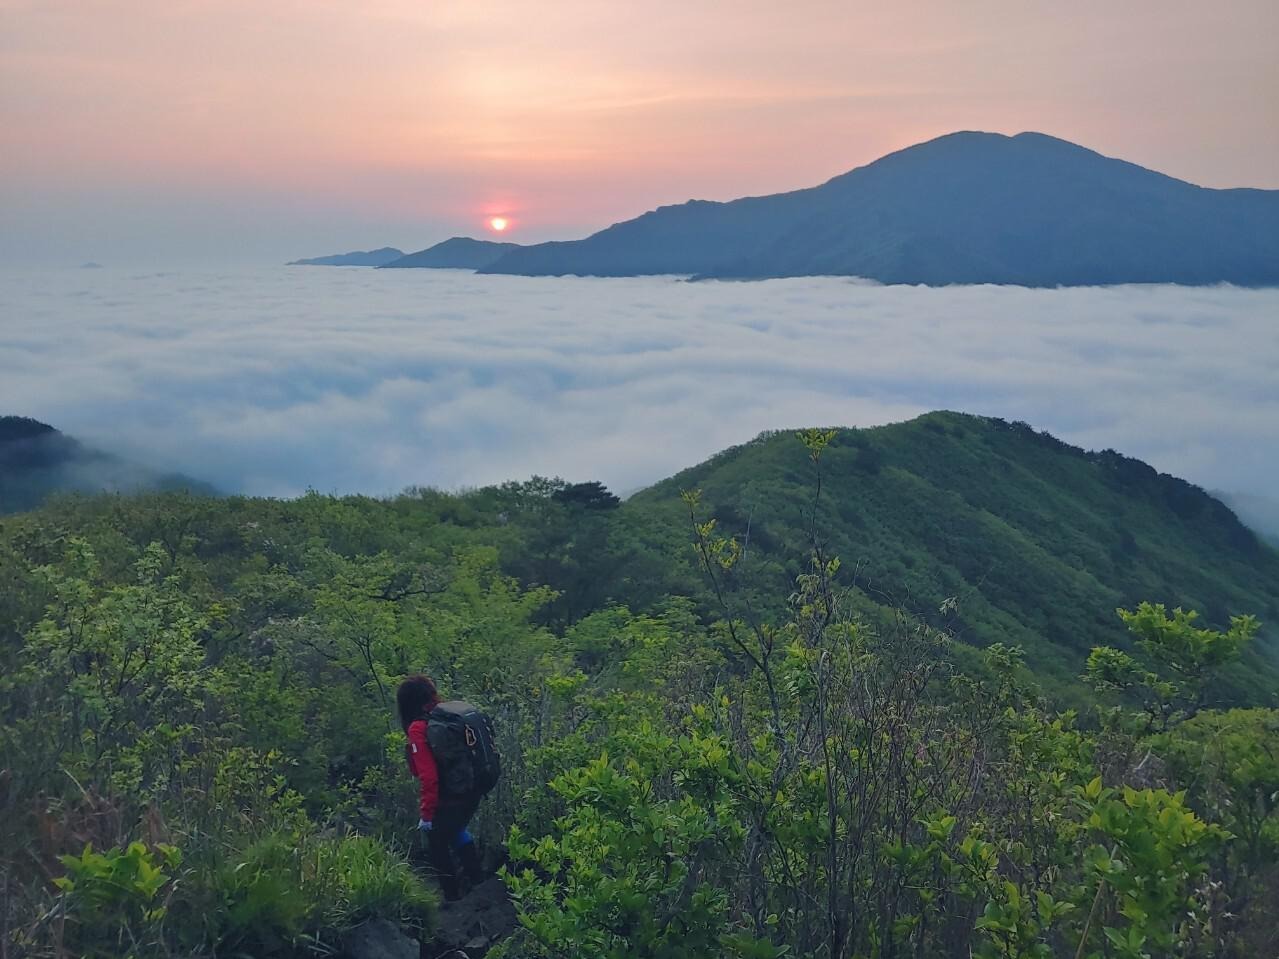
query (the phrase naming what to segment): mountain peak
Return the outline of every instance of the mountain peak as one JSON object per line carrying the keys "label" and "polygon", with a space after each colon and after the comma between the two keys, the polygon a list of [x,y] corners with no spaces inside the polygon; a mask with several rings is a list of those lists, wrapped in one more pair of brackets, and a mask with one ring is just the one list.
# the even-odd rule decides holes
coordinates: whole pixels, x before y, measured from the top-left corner
{"label": "mountain peak", "polygon": [[[988,157],[1022,157],[1030,150],[1044,155],[1051,154],[1087,158],[1108,159],[1095,151],[1071,141],[1036,131],[1025,131],[1011,135],[996,132],[978,131],[956,131],[894,151],[866,166],[891,163],[897,158],[919,156],[943,157],[976,153]],[[840,179],[867,167],[859,167],[835,179]]]}
{"label": "mountain peak", "polygon": [[164,473],[87,446],[50,425],[28,417],[0,415],[0,515],[36,508],[50,494],[62,492],[124,492],[162,489],[187,489],[207,495],[215,494],[213,487],[183,475]]}
{"label": "mountain peak", "polygon": [[516,243],[484,240],[463,236],[455,236],[425,249],[405,255],[391,262],[382,264],[382,268],[481,269],[491,265],[507,253],[521,247]]}
{"label": "mountain peak", "polygon": [[752,279],[824,275],[862,277],[887,283],[1064,286],[1145,283],[1279,285],[1279,191],[1229,191],[1205,189],[1044,133],[1028,131],[1013,135],[961,130],[903,149],[811,188],[720,203],[695,202],[660,208],[577,241],[535,245],[510,251],[481,271],[530,275],[599,275],[692,274],[695,278]]}
{"label": "mountain peak", "polygon": [[29,417],[6,415],[0,417],[0,444],[33,439],[59,433],[54,427]]}

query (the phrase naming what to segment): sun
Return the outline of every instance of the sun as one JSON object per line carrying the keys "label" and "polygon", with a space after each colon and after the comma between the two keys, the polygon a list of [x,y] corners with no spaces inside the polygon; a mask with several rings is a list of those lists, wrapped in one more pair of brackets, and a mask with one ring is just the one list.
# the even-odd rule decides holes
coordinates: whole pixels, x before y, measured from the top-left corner
{"label": "sun", "polygon": [[488,225],[494,232],[502,233],[509,227],[509,222],[507,218],[499,216],[494,216],[489,218]]}

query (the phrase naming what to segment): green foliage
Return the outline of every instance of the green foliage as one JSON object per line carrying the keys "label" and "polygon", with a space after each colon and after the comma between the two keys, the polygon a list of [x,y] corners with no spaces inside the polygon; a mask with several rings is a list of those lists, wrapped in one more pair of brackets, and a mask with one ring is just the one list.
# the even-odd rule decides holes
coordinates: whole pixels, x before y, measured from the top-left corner
{"label": "green foliage", "polygon": [[1199,613],[1176,608],[1170,618],[1163,605],[1144,602],[1135,611],[1121,610],[1120,617],[1137,639],[1138,644],[1152,659],[1190,681],[1201,683],[1210,670],[1218,668],[1237,657],[1245,644],[1258,630],[1259,624],[1254,616],[1233,616],[1227,633],[1195,627]]}
{"label": "green foliage", "polygon": [[61,566],[43,566],[35,570],[53,596],[44,617],[28,634],[21,667],[11,681],[14,693],[32,704],[17,733],[34,755],[48,761],[73,761],[110,776],[115,791],[146,793],[164,788],[168,767],[190,733],[206,676],[203,652],[196,638],[208,620],[193,610],[176,576],[164,572],[165,558],[157,543],[147,547],[133,565],[131,583],[103,586],[98,562],[87,541],[71,539]]}
{"label": "green foliage", "polygon": [[1122,609],[1117,611],[1153,668],[1145,667],[1129,654],[1110,647],[1094,648],[1088,658],[1084,676],[1100,692],[1118,692],[1138,701],[1145,716],[1146,730],[1165,730],[1174,723],[1195,715],[1204,704],[1209,682],[1222,667],[1234,661],[1261,626],[1254,616],[1233,616],[1228,631],[1215,631],[1194,626],[1199,614],[1177,607],[1170,618],[1163,605],[1143,602],[1133,611]]}
{"label": "green foliage", "polygon": [[[1120,791],[1104,788],[1099,777],[1080,790],[1081,801],[1088,811],[1087,825],[1099,835],[1100,843],[1085,850],[1083,863],[1098,886],[1097,901],[1110,902],[1101,930],[1110,944],[1110,954],[1130,959],[1167,954],[1190,940],[1190,925],[1198,919],[1200,904],[1195,895],[1196,882],[1208,869],[1208,857],[1229,834],[1220,827],[1202,822],[1184,803],[1184,796],[1161,790],[1124,788]],[[1092,955],[1102,956],[1108,953],[1100,950]]]}
{"label": "green foliage", "polygon": [[1148,747],[1166,763],[1170,778],[1185,788],[1190,801],[1201,813],[1218,822],[1239,840],[1230,847],[1239,858],[1239,869],[1250,876],[1279,860],[1279,710],[1252,709],[1201,713],[1152,740]]}
{"label": "green foliage", "polygon": [[273,831],[240,852],[227,858],[215,872],[207,889],[197,890],[187,908],[202,918],[208,940],[219,953],[265,956],[291,952],[309,943],[322,942],[326,930],[340,930],[373,918],[390,919],[414,931],[425,927],[433,914],[434,898],[408,865],[371,837],[325,838]]}
{"label": "green foliage", "polygon": [[181,852],[171,845],[157,844],[152,850],[141,842],[133,842],[125,849],[115,848],[98,853],[88,844],[79,856],[63,855],[60,859],[67,872],[53,881],[61,892],[60,911],[66,922],[63,931],[64,943],[83,957],[130,955],[157,945],[160,936],[158,927],[165,917],[167,897],[160,895],[167,889],[172,895],[173,871],[181,864]]}
{"label": "green foliage", "polygon": [[995,959],[999,957],[1022,957],[1026,959],[1052,959],[1055,951],[1046,939],[1055,922],[1075,911],[1074,903],[1055,900],[1048,892],[1038,891],[1033,899],[1026,897],[1018,884],[1010,880],[1005,880],[992,890],[975,928],[983,938],[974,954],[982,959]]}
{"label": "green foliage", "polygon": [[[506,850],[522,928],[509,956],[858,957],[1235,956],[1256,918],[1276,856],[1277,730],[1270,710],[1215,712],[1211,705],[1265,684],[1267,633],[1230,609],[1274,610],[1273,554],[1238,537],[1202,496],[1110,455],[1086,456],[1013,424],[940,414],[893,430],[801,432],[762,439],[619,505],[602,487],[539,478],[456,495],[418,489],[389,500],[311,494],[292,501],[155,496],[65,499],[0,525],[0,929],[19,954],[296,956],[328,953],[351,925],[379,916],[430,936],[432,887],[409,863],[416,804],[390,695],[401,676],[425,670],[446,692],[478,700],[496,718],[506,774],[472,825],[490,862]],[[1088,645],[1100,646],[1088,664],[1090,678],[1125,705],[1100,730],[1059,709]],[[1137,603],[1143,595],[1178,595],[1205,608],[1207,627],[1190,614]],[[1128,638],[1104,610],[1130,603]]]}
{"label": "green foliage", "polygon": [[[517,827],[508,839],[508,849],[517,866],[508,881],[529,937],[528,954],[616,959],[626,956],[688,959],[717,953],[729,935],[728,890],[712,881],[719,869],[737,853],[745,833],[732,811],[732,801],[719,778],[725,773],[728,755],[722,744],[695,737],[678,741],[649,728],[637,730],[642,743],[617,736],[610,744],[639,746],[620,764],[604,756],[554,778],[549,786],[563,799],[569,811],[555,822],[555,834],[527,843]],[[654,777],[670,777],[683,783],[687,791],[667,799],[654,793]]]}
{"label": "green foliage", "polygon": [[[641,543],[674,555],[672,535],[687,531],[687,509],[680,491],[699,490],[699,516],[716,522],[716,535],[746,545],[746,564],[761,607],[778,616],[811,548],[813,498],[812,441],[820,438],[822,501],[815,516],[828,554],[844,560],[851,603],[868,620],[885,622],[900,608],[956,636],[955,656],[967,655],[965,644],[1021,646],[1044,689],[1075,706],[1090,706],[1093,697],[1078,678],[1080,661],[1097,645],[1126,649],[1126,631],[1107,611],[1149,599],[1174,600],[1201,610],[1207,627],[1228,630],[1230,611],[1252,612],[1272,625],[1255,646],[1275,649],[1279,607],[1279,553],[1261,543],[1223,505],[1195,487],[1112,452],[1087,453],[1019,423],[939,411],[907,422],[868,430],[805,431],[797,443],[792,432],[765,433],[630,497],[620,511],[646,514]],[[1272,703],[1279,665],[1260,649],[1245,650],[1240,662],[1226,667],[1214,690],[1227,703]],[[698,599],[715,608],[702,589]]]}

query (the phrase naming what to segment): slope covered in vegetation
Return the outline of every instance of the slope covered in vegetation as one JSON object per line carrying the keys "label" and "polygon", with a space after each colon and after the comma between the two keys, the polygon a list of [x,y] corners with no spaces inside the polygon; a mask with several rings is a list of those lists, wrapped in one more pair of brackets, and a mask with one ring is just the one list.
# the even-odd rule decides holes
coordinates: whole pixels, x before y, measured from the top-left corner
{"label": "slope covered in vegetation", "polygon": [[[416,873],[415,803],[392,706],[395,683],[417,670],[433,674],[445,693],[481,702],[496,720],[506,773],[474,824],[491,868],[505,860],[523,928],[505,947],[508,957],[1047,956],[1259,955],[1277,930],[1265,907],[1279,856],[1279,721],[1273,708],[1218,711],[1220,672],[1241,656],[1264,669],[1270,596],[1241,572],[1275,562],[1192,488],[999,422],[942,414],[878,431],[765,437],[621,504],[598,484],[537,480],[454,495],[419,489],[389,500],[311,495],[290,501],[163,494],[56,498],[39,511],[0,519],[0,928],[17,954],[288,956],[332,953],[352,926],[381,917],[429,939],[434,922],[432,885]],[[1094,627],[1097,651],[1010,621],[1035,607],[1006,598],[1016,577],[978,578],[960,560],[970,551],[1024,559],[1064,544],[1099,585],[1082,587],[1057,564],[1027,571],[1052,602]],[[1085,506],[1102,516],[1126,503],[1136,550],[1114,552],[1101,524],[1073,516]],[[908,589],[874,590],[870,565],[910,551]],[[1103,708],[1063,714],[1049,700],[1069,692],[1063,677],[1086,684]],[[1205,604],[1200,620],[1136,601]],[[890,509],[892,484],[911,493],[910,506]],[[1261,690],[1236,683],[1232,694],[1268,703]]]}
{"label": "slope covered in vegetation", "polygon": [[[1095,645],[1116,642],[1123,630],[1112,610],[1147,599],[1195,608],[1219,626],[1235,611],[1251,611],[1270,623],[1279,622],[1279,553],[1242,525],[1231,511],[1201,489],[1111,450],[1091,454],[1023,424],[941,411],[879,429],[838,431],[822,459],[823,497],[818,520],[831,553],[838,555],[867,604],[908,609],[978,647],[998,641],[1022,645],[1033,668],[1050,682],[1070,682],[1082,654]],[[688,527],[680,490],[701,489],[703,507],[725,532],[749,541],[756,571],[772,596],[784,596],[805,557],[814,473],[792,434],[780,432],[730,450],[632,497],[625,509],[660,520],[680,534]],[[1279,678],[1279,634],[1269,631],[1246,665],[1230,674],[1236,692],[1272,701]]]}

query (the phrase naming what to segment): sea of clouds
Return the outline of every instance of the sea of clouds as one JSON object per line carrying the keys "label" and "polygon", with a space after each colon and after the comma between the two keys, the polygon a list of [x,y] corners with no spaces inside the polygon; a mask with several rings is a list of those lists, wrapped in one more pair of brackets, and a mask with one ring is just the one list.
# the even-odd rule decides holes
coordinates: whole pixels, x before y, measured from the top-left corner
{"label": "sea of clouds", "polygon": [[691,284],[672,278],[604,279],[491,277],[453,271],[281,268],[235,272],[144,273],[104,269],[0,275],[0,412],[37,417],[89,443],[162,469],[181,471],[229,491],[288,496],[305,491],[391,493],[410,485],[473,486],[538,474],[598,480],[629,492],[768,429],[821,425],[876,425],[943,408],[1021,419],[1086,448],[1112,447],[1210,488],[1270,496],[1279,464],[1279,291],[1153,286],[1043,290],[1003,287],[887,287],[834,278]]}

